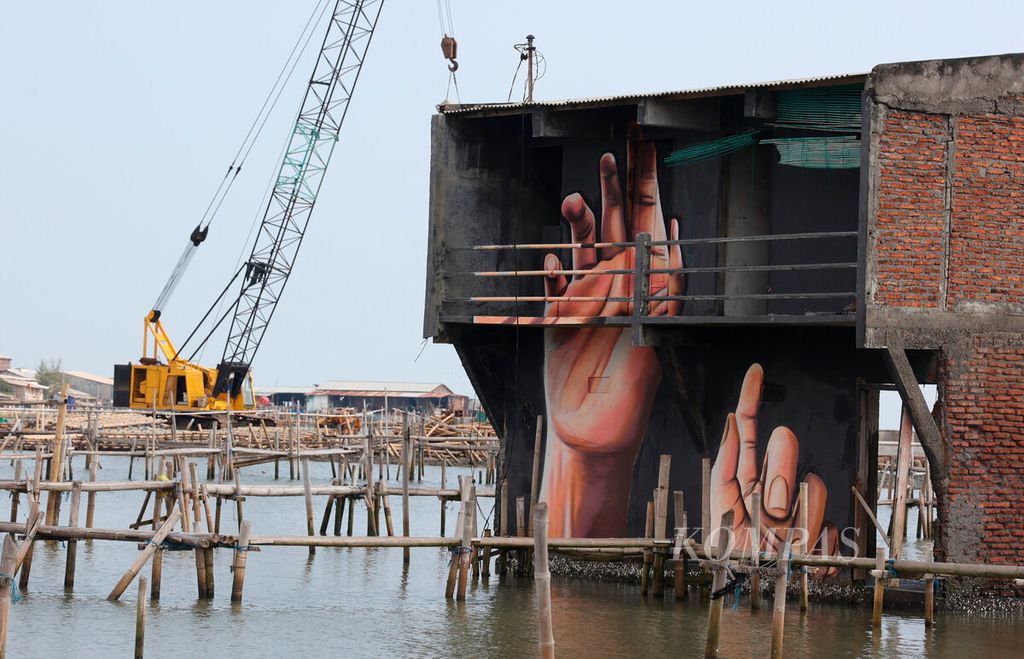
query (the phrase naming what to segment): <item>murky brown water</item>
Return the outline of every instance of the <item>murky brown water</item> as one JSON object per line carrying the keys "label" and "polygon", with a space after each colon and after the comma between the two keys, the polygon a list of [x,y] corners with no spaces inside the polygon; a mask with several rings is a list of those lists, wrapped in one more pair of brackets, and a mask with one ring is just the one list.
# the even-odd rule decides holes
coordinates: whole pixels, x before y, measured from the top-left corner
{"label": "murky brown water", "polygon": [[[530,656],[536,654],[536,619],[532,580],[496,579],[473,588],[462,606],[443,599],[448,553],[433,549],[413,549],[410,570],[403,572],[400,549],[319,549],[313,558],[302,548],[266,548],[249,556],[243,605],[230,604],[230,553],[223,549],[216,557],[216,598],[211,602],[197,602],[193,552],[168,552],[165,557],[161,600],[149,607],[146,645],[148,655],[263,657],[291,655],[398,656]],[[57,543],[37,543],[29,591],[12,607],[9,657],[131,655],[134,639],[135,585],[129,588],[119,604],[108,603],[104,597],[138,552],[133,543],[80,543],[75,593],[63,593],[65,550]],[[927,631],[919,615],[886,614],[880,632],[872,632],[869,611],[814,603],[805,617],[793,605],[788,612],[785,643],[786,657],[1015,657],[1024,654],[1024,618],[938,613],[936,627]],[[701,656],[707,609],[696,601],[643,600],[637,587],[555,577],[552,586],[553,612],[557,650],[560,656]],[[728,658],[764,658],[770,645],[771,613],[767,599],[761,612],[752,615],[745,600],[736,609],[726,600],[720,656]],[[256,534],[305,534],[302,498],[265,499],[252,497],[245,504]],[[135,518],[142,498],[136,493],[99,493],[96,526],[124,527]],[[413,535],[435,535],[438,529],[439,505],[435,499],[413,498],[411,526]],[[107,457],[101,479],[124,479],[127,465],[123,459]],[[272,465],[247,473],[246,482],[272,482]],[[313,465],[313,481],[330,481],[328,465]],[[225,529],[234,529],[233,506],[224,506]],[[401,506],[393,499],[396,528],[400,528]],[[437,483],[438,470],[429,470],[424,484]],[[0,478],[11,478],[10,465],[0,465]],[[450,509],[448,528],[452,533],[456,510]],[[317,497],[317,523],[325,501]],[[366,530],[359,511],[355,529]]]}

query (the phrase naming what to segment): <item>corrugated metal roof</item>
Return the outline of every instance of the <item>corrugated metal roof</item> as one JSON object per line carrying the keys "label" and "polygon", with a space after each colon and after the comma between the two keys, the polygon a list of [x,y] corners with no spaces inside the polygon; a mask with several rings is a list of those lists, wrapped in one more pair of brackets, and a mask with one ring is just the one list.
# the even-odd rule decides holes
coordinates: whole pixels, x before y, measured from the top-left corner
{"label": "corrugated metal roof", "polygon": [[444,385],[437,383],[389,382],[329,380],[315,388],[310,394],[350,395],[367,396],[398,396],[421,397],[432,395],[449,395],[453,392]]}
{"label": "corrugated metal roof", "polygon": [[112,378],[81,371],[65,371],[64,374],[69,376],[91,381],[112,386],[114,382]]}
{"label": "corrugated metal roof", "polygon": [[437,106],[438,111],[443,114],[515,114],[531,108],[546,108],[555,107],[562,108],[577,107],[582,108],[624,104],[634,101],[649,99],[677,99],[727,95],[742,92],[748,89],[782,89],[796,87],[811,86],[821,83],[832,85],[861,83],[866,77],[867,73],[848,73],[796,79],[725,85],[684,90],[565,99],[545,101],[505,103],[449,104]]}
{"label": "corrugated metal roof", "polygon": [[302,387],[290,386],[256,386],[253,392],[257,395],[290,394],[307,395],[313,391],[313,387],[309,386]]}

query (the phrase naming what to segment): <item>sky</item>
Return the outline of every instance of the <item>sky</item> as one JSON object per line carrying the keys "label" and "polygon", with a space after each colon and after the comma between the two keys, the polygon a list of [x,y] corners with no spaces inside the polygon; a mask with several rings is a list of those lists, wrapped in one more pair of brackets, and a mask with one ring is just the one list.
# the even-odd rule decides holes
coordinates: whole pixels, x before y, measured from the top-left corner
{"label": "sky", "polygon": [[[877,63],[1019,51],[1024,3],[1012,2],[692,2],[641,0],[622,2],[527,0],[510,3],[449,0],[454,35],[459,41],[458,100],[440,53],[438,5],[424,0],[387,0],[294,272],[253,367],[259,385],[308,385],[331,379],[403,380],[445,383],[461,393],[472,390],[452,347],[424,343],[422,335],[431,116],[446,97],[465,102],[506,100],[518,60],[513,46],[532,32],[548,66],[534,93],[538,100],[664,90],[867,71]],[[65,368],[111,374],[112,364],[136,361],[140,354],[144,320],[317,0],[183,0],[172,5],[121,0],[88,3],[60,1],[6,3],[0,23],[0,351],[13,357],[16,366],[34,367],[42,359],[61,358]],[[233,273],[294,118],[312,62],[309,51],[280,100],[163,319],[173,339],[183,340]],[[899,405],[883,402],[883,427],[894,427]],[[223,338],[202,355],[211,366],[219,360]]]}

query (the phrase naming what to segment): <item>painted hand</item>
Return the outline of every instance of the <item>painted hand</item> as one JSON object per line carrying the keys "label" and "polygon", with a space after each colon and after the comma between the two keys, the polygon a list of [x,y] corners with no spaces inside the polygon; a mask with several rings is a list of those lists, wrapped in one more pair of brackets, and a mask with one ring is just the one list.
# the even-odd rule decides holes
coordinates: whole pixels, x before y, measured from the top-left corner
{"label": "painted hand", "polygon": [[[551,422],[562,441],[579,450],[600,453],[614,453],[634,449],[643,433],[661,373],[652,348],[632,347],[623,328],[582,327],[549,329],[546,375]],[[632,314],[632,302],[606,300],[632,296],[634,277],[630,274],[598,274],[610,270],[632,270],[634,263],[634,247],[588,248],[573,249],[573,270],[587,273],[574,275],[571,281],[559,273],[546,277],[547,296],[601,298],[595,301],[555,301],[546,308],[547,317],[606,317]],[[655,147],[652,143],[640,142],[636,144],[637,172],[630,161],[626,177],[634,182],[627,216],[614,155],[605,154],[600,161],[602,203],[601,238],[603,242],[626,242],[628,216],[632,238],[645,231],[655,240],[666,240],[666,224],[661,207],[657,179]],[[578,192],[565,197],[560,210],[571,227],[573,243],[595,243],[596,217]],[[652,274],[650,289],[653,298],[683,294],[683,275]],[[651,268],[682,267],[681,249],[677,245],[652,247]],[[677,315],[682,309],[681,301],[653,301],[650,306],[649,315]],[[545,256],[545,269],[554,273],[564,268],[555,253]],[[678,238],[678,220],[672,218],[669,231],[673,240]]]}
{"label": "painted hand", "polygon": [[[764,378],[763,368],[753,363],[745,374],[736,411],[728,415],[725,430],[711,476],[711,528],[717,527],[722,516],[728,510],[733,510],[737,547],[748,547],[754,493],[760,493],[762,498],[760,534],[762,550],[774,551],[784,542],[789,529],[799,525],[797,466],[799,454],[799,440],[787,426],[776,427],[770,436],[763,465],[758,469],[756,448],[757,442],[757,418]],[[824,521],[827,491],[822,479],[813,473],[807,473],[804,479],[808,487],[808,534],[815,546],[823,528],[828,530],[826,551],[834,553],[839,541],[833,523]]]}
{"label": "painted hand", "polygon": [[[545,330],[545,385],[549,423],[548,448],[544,482],[545,496],[551,508],[552,535],[581,537],[624,534],[634,458],[645,432],[662,373],[652,348],[632,346],[628,331],[618,327],[550,327]],[[611,270],[632,270],[634,263],[633,247],[574,248],[571,281],[558,271],[564,268],[555,253],[545,256],[546,294],[550,297],[578,297],[599,299],[553,301],[547,306],[547,318],[622,316],[632,314],[632,303],[606,298],[629,298],[633,290],[632,274],[599,274]],[[600,159],[601,193],[601,241],[623,242],[645,231],[655,240],[666,240],[666,224],[660,201],[654,144],[638,142],[630,145],[636,157],[628,157],[626,207],[614,156],[606,154]],[[571,227],[573,243],[596,243],[596,217],[579,193],[565,197],[560,210]],[[683,294],[683,275],[652,274],[649,291],[653,298]],[[677,246],[652,248],[651,268],[682,267],[681,249]],[[679,301],[653,299],[649,309],[650,315],[679,314],[683,304]],[[667,235],[678,239],[678,221],[672,218]]]}

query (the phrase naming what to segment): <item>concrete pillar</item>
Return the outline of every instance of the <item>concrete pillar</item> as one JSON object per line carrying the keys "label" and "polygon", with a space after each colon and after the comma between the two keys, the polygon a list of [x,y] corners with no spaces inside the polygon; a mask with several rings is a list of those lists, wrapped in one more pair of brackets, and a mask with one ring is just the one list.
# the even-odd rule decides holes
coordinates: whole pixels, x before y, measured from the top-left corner
{"label": "concrete pillar", "polygon": [[[770,173],[772,161],[772,148],[765,146],[756,146],[728,156],[724,164],[726,195],[725,235],[729,237],[770,234]],[[760,265],[769,265],[770,243],[765,241],[726,243],[724,258],[725,265],[730,267]],[[724,291],[725,295],[763,294],[768,292],[769,272],[724,272]],[[726,299],[724,303],[724,316],[754,316],[767,314],[768,304],[767,299]]]}

